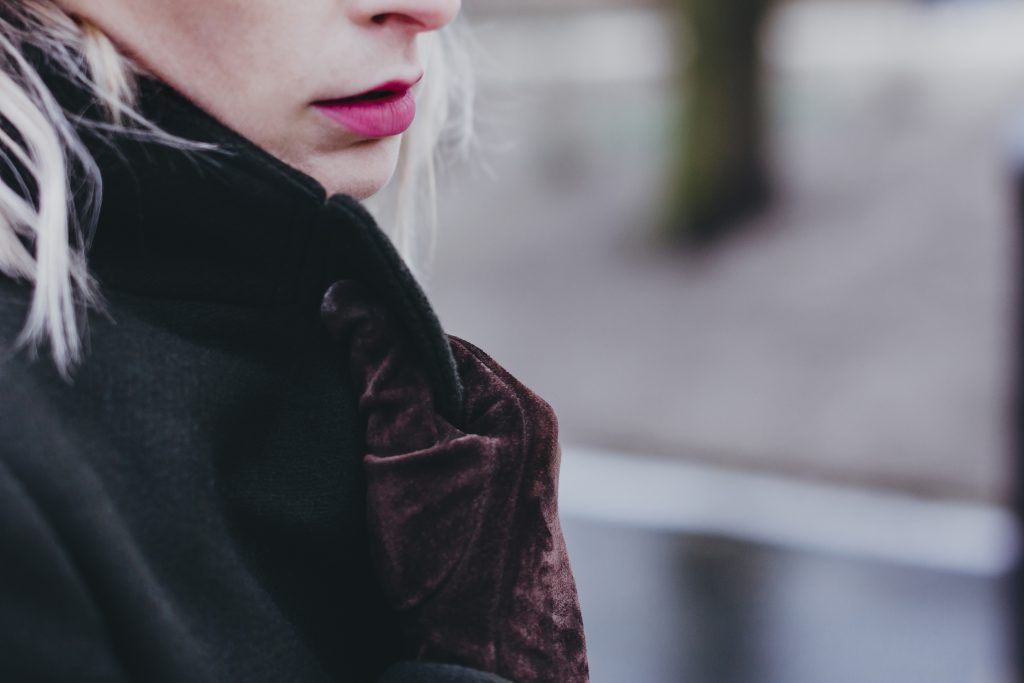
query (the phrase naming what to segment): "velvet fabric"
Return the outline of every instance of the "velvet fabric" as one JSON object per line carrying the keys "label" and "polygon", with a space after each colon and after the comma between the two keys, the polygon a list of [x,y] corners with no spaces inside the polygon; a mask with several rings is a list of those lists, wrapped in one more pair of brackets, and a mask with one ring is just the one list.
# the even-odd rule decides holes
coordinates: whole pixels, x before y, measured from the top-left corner
{"label": "velvet fabric", "polygon": [[448,334],[464,390],[462,412],[451,420],[437,412],[431,382],[387,311],[356,281],[336,281],[324,296],[320,316],[332,336],[347,353],[352,379],[359,393],[359,415],[366,425],[366,470],[371,550],[386,598],[398,613],[418,658],[459,663],[495,673],[519,683],[583,683],[589,679],[583,628],[576,588],[558,516],[557,493],[560,452],[555,414],[549,405],[475,345]]}

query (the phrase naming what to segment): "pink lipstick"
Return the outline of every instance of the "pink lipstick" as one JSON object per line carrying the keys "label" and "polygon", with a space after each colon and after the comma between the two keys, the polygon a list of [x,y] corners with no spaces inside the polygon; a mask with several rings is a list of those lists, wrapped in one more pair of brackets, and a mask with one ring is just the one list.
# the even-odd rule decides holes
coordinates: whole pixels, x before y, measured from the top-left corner
{"label": "pink lipstick", "polygon": [[327,116],[357,135],[369,137],[386,137],[401,134],[411,126],[416,114],[416,102],[410,90],[411,84],[400,81],[390,81],[359,95],[333,100],[317,102],[313,104]]}

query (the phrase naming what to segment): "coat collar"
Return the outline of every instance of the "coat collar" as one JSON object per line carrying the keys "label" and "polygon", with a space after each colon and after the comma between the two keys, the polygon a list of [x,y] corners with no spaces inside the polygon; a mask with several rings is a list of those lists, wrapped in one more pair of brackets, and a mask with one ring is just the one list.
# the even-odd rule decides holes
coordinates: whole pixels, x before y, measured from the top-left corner
{"label": "coat collar", "polygon": [[[203,110],[179,92],[159,80],[142,77],[139,86],[139,106],[144,115],[166,131],[184,138],[218,144],[220,152],[187,152],[158,143],[119,136],[103,138],[84,129],[80,131],[101,172],[104,190],[97,224],[86,239],[89,266],[104,291],[121,291],[140,296],[192,301],[209,301],[268,308],[293,307],[315,314],[329,285],[339,279],[355,279],[364,283],[394,311],[417,348],[437,389],[440,412],[455,417],[462,404],[462,387],[446,335],[425,294],[390,241],[360,201],[343,194],[329,196],[315,179],[277,159]],[[74,109],[82,93],[64,83],[54,92]],[[84,110],[80,98],[76,110]]]}
{"label": "coat collar", "polygon": [[[331,279],[348,275],[342,247],[352,232],[377,229],[356,200],[346,196],[328,198],[319,182],[282,162],[216,120],[171,87],[151,78],[141,79],[139,105],[145,115],[164,130],[180,137],[217,144],[218,152],[193,152],[119,135],[103,137],[82,131],[104,180],[100,216],[88,248],[89,262],[102,287],[157,297],[263,305],[286,304],[313,304]],[[326,207],[332,202],[348,208],[343,217]]]}

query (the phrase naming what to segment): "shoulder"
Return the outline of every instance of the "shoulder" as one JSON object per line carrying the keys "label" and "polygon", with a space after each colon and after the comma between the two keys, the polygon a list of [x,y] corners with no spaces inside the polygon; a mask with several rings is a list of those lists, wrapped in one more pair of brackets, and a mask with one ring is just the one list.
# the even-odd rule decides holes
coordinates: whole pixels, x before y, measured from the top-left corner
{"label": "shoulder", "polygon": [[8,473],[16,475],[31,488],[31,481],[39,477],[51,478],[50,471],[58,469],[75,446],[68,414],[72,388],[59,374],[44,347],[37,354],[14,346],[14,341],[23,327],[28,310],[30,291],[27,287],[0,276],[0,462],[6,466]]}
{"label": "shoulder", "polygon": [[9,422],[6,418],[10,415],[22,414],[35,408],[38,401],[43,400],[42,387],[60,378],[44,346],[36,352],[16,345],[16,340],[25,325],[29,311],[31,292],[29,287],[0,275],[0,435]]}
{"label": "shoulder", "polygon": [[[100,438],[88,438],[86,419],[82,419],[81,392],[60,376],[44,347],[36,356],[24,349],[11,350],[12,341],[24,323],[25,302],[4,283],[0,288],[0,331],[4,353],[0,362],[0,523],[9,532],[0,539],[0,558],[14,548],[27,549],[35,543],[39,552],[57,558],[64,552],[63,543],[77,536],[109,499],[103,475],[95,466],[103,445]],[[19,525],[36,530],[30,534],[14,533]]]}
{"label": "shoulder", "polygon": [[[5,634],[4,656],[0,657],[0,680],[80,680],[84,678],[114,681],[124,680],[108,646],[107,625],[80,571],[69,540],[74,520],[95,500],[82,485],[80,459],[74,454],[75,445],[49,391],[43,389],[50,374],[45,356],[32,360],[26,353],[6,354],[0,365],[0,558],[0,632]],[[5,287],[0,294],[0,321],[5,349],[22,323],[23,308],[12,302]]]}
{"label": "shoulder", "polygon": [[52,399],[44,387],[53,383],[57,376],[56,370],[45,353],[34,354],[23,348],[13,348],[14,342],[22,324],[23,312],[0,295],[0,453],[5,451],[21,428],[32,429],[42,429],[50,412],[45,409]]}

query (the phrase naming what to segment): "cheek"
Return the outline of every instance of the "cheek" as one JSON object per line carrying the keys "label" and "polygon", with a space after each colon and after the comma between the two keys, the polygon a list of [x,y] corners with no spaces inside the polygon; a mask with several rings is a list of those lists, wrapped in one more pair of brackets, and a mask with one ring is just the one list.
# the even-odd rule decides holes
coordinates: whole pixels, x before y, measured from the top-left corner
{"label": "cheek", "polygon": [[[309,105],[329,82],[343,88],[352,65],[360,62],[360,54],[347,47],[347,21],[336,0],[304,0],[300,2],[269,0],[119,0],[128,15],[113,17],[107,26],[115,30],[120,39],[148,70],[175,87],[220,121],[284,161],[318,180],[330,194],[346,193],[363,199],[378,192],[392,177],[399,155],[401,137],[360,142],[323,121]],[[325,62],[324,51],[309,46],[330,46],[331,59]]]}
{"label": "cheek", "polygon": [[294,108],[304,92],[303,76],[309,72],[308,65],[302,65],[299,47],[317,39],[311,32],[320,20],[310,8],[317,3],[287,3],[275,0],[148,0],[147,26],[134,33],[144,39],[136,49],[149,69],[230,125],[259,132],[269,118],[276,118],[283,111]]}

